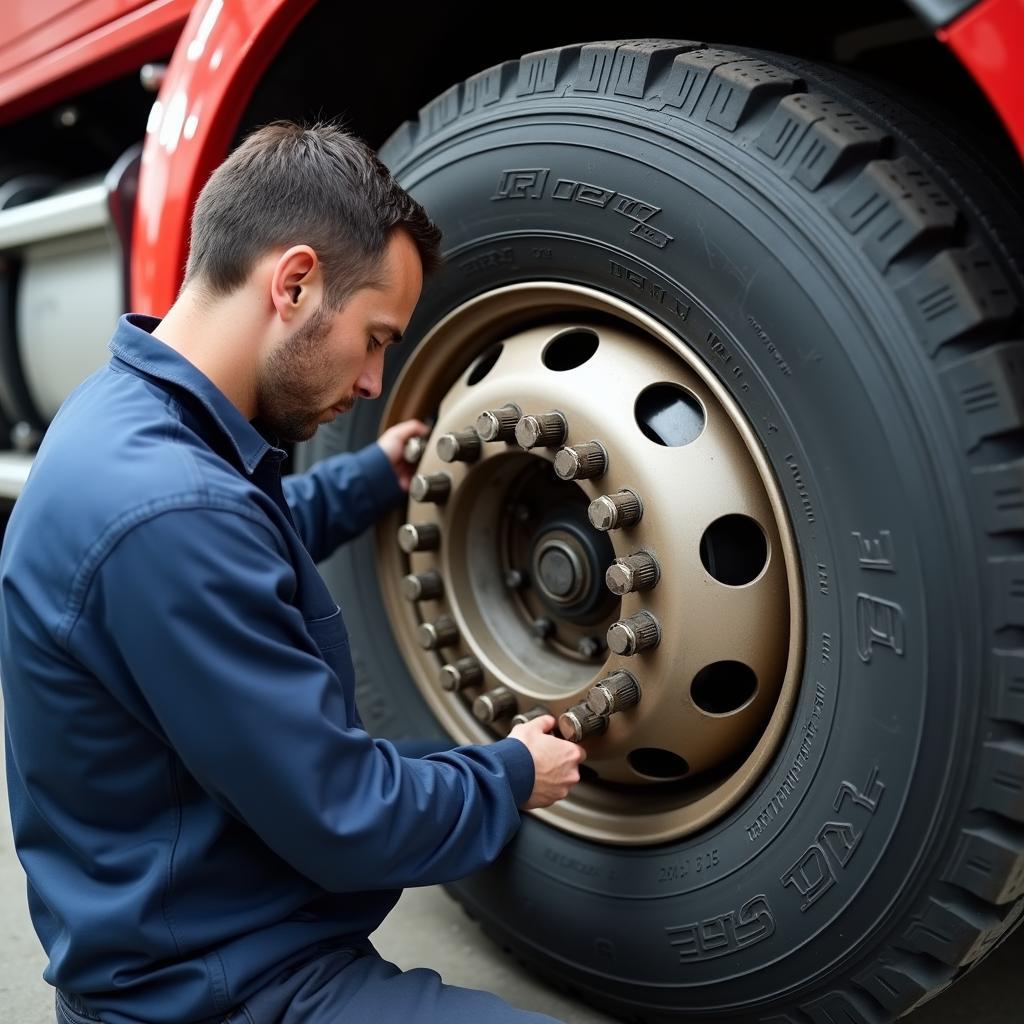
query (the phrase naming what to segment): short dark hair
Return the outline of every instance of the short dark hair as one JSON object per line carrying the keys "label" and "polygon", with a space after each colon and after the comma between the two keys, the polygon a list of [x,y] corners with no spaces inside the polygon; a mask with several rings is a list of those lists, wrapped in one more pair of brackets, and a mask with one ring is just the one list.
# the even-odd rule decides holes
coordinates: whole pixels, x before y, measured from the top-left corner
{"label": "short dark hair", "polygon": [[320,259],[327,307],[338,310],[357,290],[380,283],[380,272],[389,238],[395,229],[406,229],[417,246],[425,276],[437,270],[441,263],[440,246],[441,232],[418,203],[408,195],[365,142],[333,122],[305,126],[281,120],[254,131],[216,169],[200,193],[192,216],[190,247],[184,283],[199,282],[213,295],[227,294],[245,282],[257,260],[276,247],[308,243]]}

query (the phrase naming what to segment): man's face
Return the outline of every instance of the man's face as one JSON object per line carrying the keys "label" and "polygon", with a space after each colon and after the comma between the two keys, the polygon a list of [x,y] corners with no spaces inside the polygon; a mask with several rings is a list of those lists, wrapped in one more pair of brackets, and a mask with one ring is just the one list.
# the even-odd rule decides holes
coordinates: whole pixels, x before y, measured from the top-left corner
{"label": "man's face", "polygon": [[387,346],[400,339],[409,322],[422,289],[422,265],[414,242],[405,230],[395,230],[388,244],[383,265],[383,286],[358,290],[340,310],[332,314],[319,307],[298,330],[286,337],[271,350],[260,367],[257,380],[257,417],[284,441],[304,441],[312,437],[319,426],[351,408],[357,398],[377,398],[381,391],[384,356]]}

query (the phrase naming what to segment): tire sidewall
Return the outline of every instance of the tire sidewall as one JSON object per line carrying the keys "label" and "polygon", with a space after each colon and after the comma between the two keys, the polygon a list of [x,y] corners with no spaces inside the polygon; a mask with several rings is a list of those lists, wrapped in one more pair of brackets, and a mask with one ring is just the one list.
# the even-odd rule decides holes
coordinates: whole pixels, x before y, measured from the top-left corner
{"label": "tire sidewall", "polygon": [[[545,955],[597,990],[671,1010],[751,1006],[807,984],[808,975],[852,956],[912,894],[939,842],[935,810],[954,795],[966,769],[964,733],[976,712],[960,669],[976,633],[962,610],[972,588],[942,485],[955,472],[935,431],[935,392],[915,343],[885,284],[795,191],[758,179],[755,164],[726,143],[673,127],[674,136],[575,112],[533,114],[498,128],[481,126],[405,158],[395,175],[444,231],[445,266],[427,285],[407,334],[416,338],[469,297],[513,282],[555,279],[595,287],[630,302],[672,329],[703,359],[744,410],[775,472],[800,552],[806,637],[800,691],[784,741],[761,780],[731,813],[699,835],[651,848],[606,846],[567,835],[528,816],[495,866],[458,884],[464,901],[525,944],[542,935]],[[372,733],[391,736],[440,733],[396,651],[376,582],[372,538],[363,537],[323,567],[348,621],[360,687],[360,711]],[[380,404],[362,404],[313,442],[311,458],[369,443],[379,434]],[[615,210],[620,195],[658,209],[644,223]],[[534,194],[502,195],[513,171],[535,173]],[[406,355],[396,350],[387,372],[387,390]]]}

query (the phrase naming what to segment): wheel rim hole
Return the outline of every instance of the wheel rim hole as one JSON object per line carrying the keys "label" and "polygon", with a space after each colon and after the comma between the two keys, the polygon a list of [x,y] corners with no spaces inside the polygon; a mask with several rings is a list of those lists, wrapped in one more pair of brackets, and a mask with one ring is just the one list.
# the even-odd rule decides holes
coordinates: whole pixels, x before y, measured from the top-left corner
{"label": "wheel rim hole", "polygon": [[503,347],[500,343],[491,347],[480,356],[470,371],[466,382],[468,386],[473,386],[483,380],[493,368],[501,354]]}
{"label": "wheel rim hole", "polygon": [[688,762],[682,757],[670,751],[661,748],[647,747],[633,750],[627,756],[627,761],[633,770],[644,777],[661,781],[670,781],[682,778],[689,772]]}
{"label": "wheel rim hole", "polygon": [[668,447],[679,447],[693,442],[703,432],[706,421],[705,410],[696,397],[685,389],[671,383],[658,383],[645,388],[637,398],[634,409],[637,424],[645,437],[657,444]]}
{"label": "wheel rim hole", "polygon": [[756,521],[744,515],[732,514],[720,518],[712,523],[703,534],[700,545],[700,557],[705,569],[717,581],[730,586],[742,586],[755,580],[765,569],[768,558],[768,545],[764,532]]}
{"label": "wheel rim hole", "polygon": [[596,353],[600,340],[595,332],[584,330],[573,330],[560,335],[547,344],[542,354],[542,362],[548,369],[561,372],[573,369],[585,363]]}
{"label": "wheel rim hole", "polygon": [[695,704],[706,713],[718,715],[734,713],[747,704],[757,691],[757,678],[752,669],[743,663],[734,661],[719,661],[704,667],[695,677],[691,685],[691,696]]}

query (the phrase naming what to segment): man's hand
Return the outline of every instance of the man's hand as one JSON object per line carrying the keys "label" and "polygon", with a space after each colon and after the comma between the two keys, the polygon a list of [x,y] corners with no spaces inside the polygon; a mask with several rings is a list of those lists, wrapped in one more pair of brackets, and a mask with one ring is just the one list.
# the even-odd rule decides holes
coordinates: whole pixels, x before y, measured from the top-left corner
{"label": "man's hand", "polygon": [[510,731],[509,736],[518,739],[526,745],[534,760],[535,780],[533,792],[521,809],[525,810],[546,807],[567,796],[571,786],[581,781],[578,766],[587,756],[585,749],[577,744],[548,734],[556,723],[554,716],[543,715],[518,725]]}
{"label": "man's hand", "polygon": [[408,491],[412,477],[416,472],[416,467],[404,460],[403,453],[405,444],[411,437],[427,435],[429,428],[419,420],[411,419],[392,426],[381,435],[377,442],[386,454],[403,489]]}

